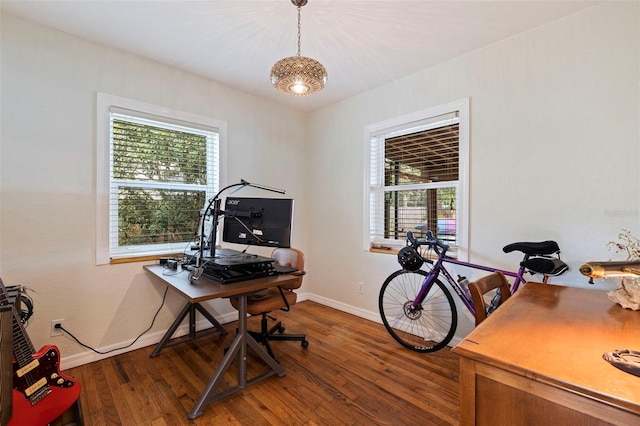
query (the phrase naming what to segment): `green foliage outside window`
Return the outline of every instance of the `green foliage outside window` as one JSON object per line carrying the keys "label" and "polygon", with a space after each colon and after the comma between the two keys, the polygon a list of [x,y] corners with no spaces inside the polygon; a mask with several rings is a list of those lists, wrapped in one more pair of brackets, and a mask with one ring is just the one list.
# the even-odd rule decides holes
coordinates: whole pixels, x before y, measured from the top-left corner
{"label": "green foliage outside window", "polygon": [[167,243],[191,241],[194,237],[199,221],[199,210],[204,207],[205,192],[158,190],[150,190],[124,187],[119,189],[119,220],[118,235],[119,245],[134,245]]}
{"label": "green foliage outside window", "polygon": [[192,184],[207,185],[207,135],[180,131],[114,119],[112,128],[113,136],[113,179],[118,185],[118,246],[189,241],[193,239],[199,220],[199,210],[203,208],[206,195],[205,189],[175,189],[176,185]]}

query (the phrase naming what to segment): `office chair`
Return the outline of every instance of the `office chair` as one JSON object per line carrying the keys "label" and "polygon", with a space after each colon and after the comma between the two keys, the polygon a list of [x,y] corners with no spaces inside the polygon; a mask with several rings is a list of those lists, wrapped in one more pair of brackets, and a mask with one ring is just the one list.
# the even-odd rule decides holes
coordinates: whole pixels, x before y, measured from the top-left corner
{"label": "office chair", "polygon": [[[265,346],[270,356],[275,359],[274,355],[269,342],[285,340],[300,341],[303,348],[309,347],[305,334],[283,334],[285,329],[280,321],[269,315],[273,311],[278,310],[289,311],[291,306],[297,302],[297,294],[293,291],[301,286],[304,273],[304,254],[299,250],[291,248],[276,248],[271,255],[277,265],[295,267],[298,271],[291,273],[297,277],[295,281],[285,285],[268,289],[248,296],[247,301],[247,312],[251,315],[262,315],[260,332],[248,331],[254,338]],[[239,300],[235,298],[230,298],[231,304],[235,309],[239,309]],[[268,325],[268,318],[276,322],[270,329]]]}
{"label": "office chair", "polygon": [[475,310],[476,326],[480,324],[483,320],[487,318],[487,308],[484,295],[490,291],[496,289],[500,289],[501,300],[500,304],[504,303],[511,295],[509,284],[504,275],[501,272],[497,271],[468,284]]}

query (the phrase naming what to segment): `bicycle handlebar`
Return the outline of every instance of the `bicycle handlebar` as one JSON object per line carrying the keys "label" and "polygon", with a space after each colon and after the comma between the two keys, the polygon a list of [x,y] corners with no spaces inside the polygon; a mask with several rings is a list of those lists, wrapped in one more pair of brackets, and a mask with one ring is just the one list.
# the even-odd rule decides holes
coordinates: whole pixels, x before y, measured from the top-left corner
{"label": "bicycle handlebar", "polygon": [[431,231],[426,231],[426,238],[422,239],[418,239],[414,237],[412,231],[407,231],[407,240],[410,246],[416,249],[421,246],[426,245],[435,250],[438,255],[444,255],[449,248],[449,245],[434,237]]}

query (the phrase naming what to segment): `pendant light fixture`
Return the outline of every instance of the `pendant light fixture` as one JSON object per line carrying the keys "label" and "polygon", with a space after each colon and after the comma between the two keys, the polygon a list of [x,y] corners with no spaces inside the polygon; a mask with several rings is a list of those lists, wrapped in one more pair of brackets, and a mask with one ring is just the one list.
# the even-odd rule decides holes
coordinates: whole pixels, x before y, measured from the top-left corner
{"label": "pendant light fixture", "polygon": [[279,60],[271,69],[271,84],[278,90],[286,94],[297,96],[305,96],[313,94],[323,89],[327,81],[327,72],[324,66],[314,59],[301,56],[300,49],[301,41],[301,7],[307,4],[307,0],[290,0],[296,6],[298,12],[297,55]]}

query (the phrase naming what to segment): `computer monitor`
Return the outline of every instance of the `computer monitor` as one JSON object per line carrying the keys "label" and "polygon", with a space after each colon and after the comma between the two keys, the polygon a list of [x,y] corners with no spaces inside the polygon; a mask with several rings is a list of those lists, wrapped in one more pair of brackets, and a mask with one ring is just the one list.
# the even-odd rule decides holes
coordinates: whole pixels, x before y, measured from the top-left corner
{"label": "computer monitor", "polygon": [[223,241],[230,243],[286,248],[290,247],[293,215],[293,199],[275,198],[255,198],[227,197],[224,210],[224,222],[222,236]]}

